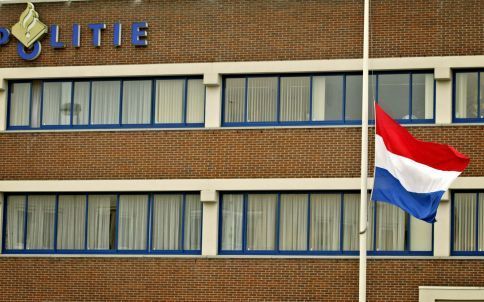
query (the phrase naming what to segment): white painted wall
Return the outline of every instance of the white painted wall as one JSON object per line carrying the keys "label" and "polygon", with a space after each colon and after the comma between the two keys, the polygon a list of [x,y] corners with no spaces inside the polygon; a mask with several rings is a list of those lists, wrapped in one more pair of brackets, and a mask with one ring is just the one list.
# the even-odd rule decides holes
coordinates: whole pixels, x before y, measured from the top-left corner
{"label": "white painted wall", "polygon": [[202,235],[202,247],[201,252],[203,256],[214,256],[218,254],[218,232],[219,199],[219,195],[217,191],[213,190],[201,190],[201,199],[203,206],[203,215],[202,222],[203,220]]}
{"label": "white painted wall", "polygon": [[221,127],[221,108],[222,100],[221,85],[217,86],[207,86],[206,89],[205,113],[205,128],[217,128]]}
{"label": "white painted wall", "polygon": [[436,80],[436,89],[435,94],[436,92],[435,113],[435,124],[442,124],[447,125],[452,123],[452,82],[449,78],[449,80]]}
{"label": "white painted wall", "polygon": [[449,197],[449,194],[442,199],[438,208],[436,219],[437,221],[434,225],[434,256],[439,256],[441,257],[450,256],[450,252],[451,238],[450,234],[451,230],[450,226],[451,222],[451,209]]}
{"label": "white painted wall", "polygon": [[[254,178],[250,179],[164,179],[142,180],[64,180],[0,181],[0,192],[104,192],[108,191],[119,192],[147,192],[170,191],[174,192],[214,190],[215,191],[253,191],[322,190],[360,190],[359,178]],[[451,185],[450,189],[480,189],[484,188],[484,176],[480,177],[460,177]],[[368,178],[368,188],[371,189],[373,185],[373,178]]]}

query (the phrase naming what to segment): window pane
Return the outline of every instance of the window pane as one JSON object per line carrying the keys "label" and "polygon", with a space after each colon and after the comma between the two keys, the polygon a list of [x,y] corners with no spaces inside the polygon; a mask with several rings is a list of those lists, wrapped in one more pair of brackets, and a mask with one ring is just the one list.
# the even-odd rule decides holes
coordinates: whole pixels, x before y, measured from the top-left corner
{"label": "window pane", "polygon": [[42,121],[43,125],[70,125],[71,98],[72,82],[45,82],[43,89],[43,112]]}
{"label": "window pane", "polygon": [[454,251],[476,251],[476,241],[475,243],[476,235],[475,233],[476,229],[476,193],[456,193],[454,196]]}
{"label": "window pane", "polygon": [[341,198],[341,194],[311,194],[311,227],[310,250],[324,250],[326,251],[339,250],[340,236]]}
{"label": "window pane", "polygon": [[[375,75],[370,75],[369,78],[368,87],[369,85],[368,92],[369,98],[368,107],[368,114],[369,120],[374,120],[374,113],[375,109],[374,107],[374,103],[376,100],[376,94],[377,76]],[[362,106],[361,102],[361,100],[359,104],[361,109]],[[361,118],[361,112],[360,114],[360,120]]]}
{"label": "window pane", "polygon": [[89,110],[90,88],[90,82],[74,82],[74,100],[73,121],[73,125],[87,125],[89,121]]}
{"label": "window pane", "polygon": [[92,81],[91,120],[91,124],[95,125],[104,124],[119,124],[120,90],[120,81]]}
{"label": "window pane", "polygon": [[60,195],[58,203],[58,218],[57,241],[57,248],[60,249],[77,250],[84,249],[85,240],[86,208],[86,195]]}
{"label": "window pane", "polygon": [[478,241],[478,250],[480,251],[484,251],[484,193],[480,193],[479,196],[479,228],[478,232],[479,236]]}
{"label": "window pane", "polygon": [[229,194],[223,195],[222,212],[222,235],[221,250],[242,250],[242,234],[243,230],[242,226],[243,212],[243,195],[236,195]]}
{"label": "window pane", "polygon": [[276,224],[276,218],[277,198],[277,194],[249,194],[248,197],[247,226],[247,250],[275,250]]}
{"label": "window pane", "polygon": [[343,102],[343,76],[313,76],[312,91],[312,99],[313,103],[312,112],[312,119],[316,121],[323,121],[328,120],[337,121],[342,120]]}
{"label": "window pane", "polygon": [[432,224],[426,222],[418,219],[410,215],[410,251],[432,251]]}
{"label": "window pane", "polygon": [[191,79],[187,81],[188,88],[187,86],[187,108],[186,115],[187,123],[204,123],[205,101],[205,86],[202,79]]}
{"label": "window pane", "polygon": [[182,227],[181,223],[182,205],[182,195],[169,195],[162,194],[154,196],[153,214],[152,247],[153,250],[181,250],[181,231]]}
{"label": "window pane", "polygon": [[354,251],[359,249],[359,220],[360,194],[344,194],[344,209],[343,236],[343,250],[348,251]]}
{"label": "window pane", "polygon": [[[347,75],[346,78],[346,95],[345,118],[347,120],[361,120],[362,112],[361,114],[362,108],[362,75]],[[372,98],[369,98],[369,104],[372,104],[373,100]]]}
{"label": "window pane", "polygon": [[174,123],[183,123],[183,106],[184,90],[185,80],[156,80],[156,91],[155,122],[163,124]]}
{"label": "window pane", "polygon": [[119,196],[118,245],[118,249],[123,250],[142,250],[146,249],[147,245],[148,209],[148,195],[121,195]]}
{"label": "window pane", "polygon": [[247,105],[247,122],[262,122],[277,121],[277,77],[270,77],[258,78],[248,78]]}
{"label": "window pane", "polygon": [[228,78],[225,82],[226,85],[225,90],[225,113],[224,111],[225,122],[243,122],[245,113],[244,109],[245,105],[245,78]]}
{"label": "window pane", "polygon": [[5,245],[6,249],[24,249],[24,237],[25,215],[25,204],[26,196],[9,196],[7,200],[7,214],[6,237],[6,241]]}
{"label": "window pane", "polygon": [[31,84],[29,83],[14,83],[11,85],[10,98],[10,105],[9,126],[28,126],[30,123],[29,119],[30,111],[30,104],[31,90],[30,92]]}
{"label": "window pane", "polygon": [[470,72],[468,73],[457,73],[456,75],[455,94],[456,102],[455,106],[456,118],[477,118],[477,72]]}
{"label": "window pane", "polygon": [[308,198],[307,194],[281,194],[280,217],[280,239],[279,246],[280,250],[306,250],[307,248],[308,202]]}
{"label": "window pane", "polygon": [[384,202],[377,202],[376,237],[376,247],[377,251],[401,251],[405,249],[405,231],[406,225],[405,212],[397,207]]}
{"label": "window pane", "polygon": [[116,218],[116,195],[88,195],[88,249],[95,250],[107,250],[114,249]]}
{"label": "window pane", "polygon": [[412,119],[433,119],[434,103],[434,79],[433,74],[412,74]]}
{"label": "window pane", "polygon": [[[343,242],[343,250],[348,251],[352,251],[359,250],[359,229],[360,207],[360,194],[354,194],[344,194],[344,207]],[[375,203],[370,200],[370,194],[367,197],[368,204],[367,213],[368,217],[367,238],[367,250],[373,250],[374,210]]]}
{"label": "window pane", "polygon": [[55,195],[28,195],[27,236],[27,249],[35,250],[38,249],[54,249],[54,230],[55,208]]}
{"label": "window pane", "polygon": [[149,124],[151,120],[151,86],[152,82],[149,80],[145,80],[141,81],[123,81],[123,95],[122,124]]}
{"label": "window pane", "polygon": [[33,81],[32,82],[32,93],[31,114],[31,126],[32,128],[36,128],[40,127],[41,110],[42,82],[43,81],[37,80]]}
{"label": "window pane", "polygon": [[200,201],[200,195],[194,195],[190,194],[185,196],[185,205],[184,238],[184,250],[199,250],[201,247],[201,219],[202,205]]}
{"label": "window pane", "polygon": [[281,77],[280,97],[280,104],[281,108],[280,119],[282,121],[308,121],[310,117],[309,115],[310,89],[310,77]]}
{"label": "window pane", "polygon": [[378,102],[385,111],[392,117],[396,119],[409,119],[409,74],[382,74],[378,76]]}
{"label": "window pane", "polygon": [[480,75],[480,114],[480,118],[484,118],[484,72],[481,72]]}
{"label": "window pane", "polygon": [[[370,195],[367,200],[368,200],[368,204],[367,213],[368,217],[367,236],[367,249],[370,250],[375,250],[375,240],[374,236],[375,232],[375,212],[376,202],[370,200]],[[359,243],[359,235],[358,237],[358,245]]]}

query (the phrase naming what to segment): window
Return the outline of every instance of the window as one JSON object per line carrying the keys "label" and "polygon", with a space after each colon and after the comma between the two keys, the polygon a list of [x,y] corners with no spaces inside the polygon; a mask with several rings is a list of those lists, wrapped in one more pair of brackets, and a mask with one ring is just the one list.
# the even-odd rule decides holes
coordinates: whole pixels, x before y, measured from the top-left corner
{"label": "window", "polygon": [[43,104],[42,117],[43,125],[69,125],[70,121],[71,101],[70,103],[72,88],[72,82],[47,82],[44,84],[43,99]]}
{"label": "window", "polygon": [[201,249],[201,215],[202,207],[199,195],[162,194],[155,194],[153,208],[153,232],[152,249],[159,251],[174,251],[179,250],[196,251]]}
{"label": "window", "polygon": [[122,123],[127,125],[134,124],[149,124],[151,120],[151,86],[152,84],[150,80],[132,80],[132,81],[123,81],[123,96],[122,119]]}
{"label": "window", "polygon": [[[232,76],[224,78],[223,126],[287,125],[336,124],[361,124],[362,75],[347,73],[337,74],[266,76]],[[369,88],[370,103],[369,112],[370,119],[373,119],[373,108],[371,101],[375,98],[391,116],[403,123],[431,123],[434,119],[434,78],[432,73],[422,72],[398,72],[394,73],[378,72],[370,75]]]}
{"label": "window", "polygon": [[147,248],[148,234],[148,195],[120,195],[119,204],[118,239],[118,248],[121,250],[144,250]]}
{"label": "window", "polygon": [[399,73],[397,74],[384,73],[376,75],[376,83],[377,87],[375,95],[375,98],[386,112],[395,119],[402,121],[419,122],[423,122],[427,120],[433,120],[434,116],[434,81],[433,74],[427,73]]}
{"label": "window", "polygon": [[484,121],[484,71],[458,71],[454,73],[454,122],[480,122]]}
{"label": "window", "polygon": [[117,124],[119,119],[120,90],[121,85],[121,81],[93,81],[91,84],[91,106],[90,108],[91,124],[96,125],[106,125]]}
{"label": "window", "polygon": [[27,202],[27,219],[26,250],[37,250],[52,249],[54,246],[54,225],[55,203],[55,195],[29,195]]}
{"label": "window", "polygon": [[[258,193],[226,193],[222,195],[220,216],[221,222],[220,245],[220,254],[356,254],[359,248],[359,194],[348,192],[325,193],[321,192],[305,193],[279,193],[262,192]],[[370,254],[399,255],[432,255],[432,225],[415,219],[393,205],[381,202],[369,202],[368,209],[369,224],[367,245]]]}
{"label": "window", "polygon": [[184,193],[180,194],[97,194],[13,194],[7,196],[5,215],[6,227],[4,231],[4,252],[9,253],[159,253],[199,254],[201,249],[201,227],[202,207],[199,194]]}
{"label": "window", "polygon": [[115,231],[117,195],[95,195],[93,194],[88,196],[89,203],[88,204],[88,215],[87,226],[88,230],[87,237],[87,249],[92,250],[115,250]]}
{"label": "window", "polygon": [[85,226],[86,216],[86,195],[59,195],[58,205],[57,232],[57,248],[61,250],[80,250],[84,248],[85,244],[85,238],[86,230]]}
{"label": "window", "polygon": [[137,79],[74,80],[56,80],[11,82],[9,88],[8,129],[16,130],[29,129],[55,129],[141,127],[202,127],[204,123],[205,99],[205,87],[201,78],[191,78],[149,79],[141,78]]}
{"label": "window", "polygon": [[452,252],[456,255],[484,255],[484,192],[454,192],[452,200]]}

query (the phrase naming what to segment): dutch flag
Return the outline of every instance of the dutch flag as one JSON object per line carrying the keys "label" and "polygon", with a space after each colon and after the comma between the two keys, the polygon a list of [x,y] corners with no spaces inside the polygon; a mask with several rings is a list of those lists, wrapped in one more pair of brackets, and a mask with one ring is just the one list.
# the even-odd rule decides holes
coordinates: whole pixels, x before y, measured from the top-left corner
{"label": "dutch flag", "polygon": [[403,127],[396,122],[375,103],[375,111],[376,117],[374,186],[371,199],[375,201],[384,201],[395,205],[417,218],[430,223],[434,223],[438,206],[441,198],[450,185],[461,173],[468,166],[469,158],[447,145],[425,142],[416,139]]}

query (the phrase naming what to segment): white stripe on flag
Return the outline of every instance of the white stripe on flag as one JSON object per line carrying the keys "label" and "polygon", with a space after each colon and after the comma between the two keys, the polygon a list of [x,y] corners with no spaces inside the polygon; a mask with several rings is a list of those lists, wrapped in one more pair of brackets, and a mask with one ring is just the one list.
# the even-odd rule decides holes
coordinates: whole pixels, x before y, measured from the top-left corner
{"label": "white stripe on flag", "polygon": [[450,185],[460,174],[460,172],[452,171],[442,171],[417,162],[413,160],[393,153],[388,150],[385,145],[383,139],[380,135],[375,135],[375,166],[386,170],[397,179],[407,191],[417,193],[429,193],[439,191],[445,191]]}

